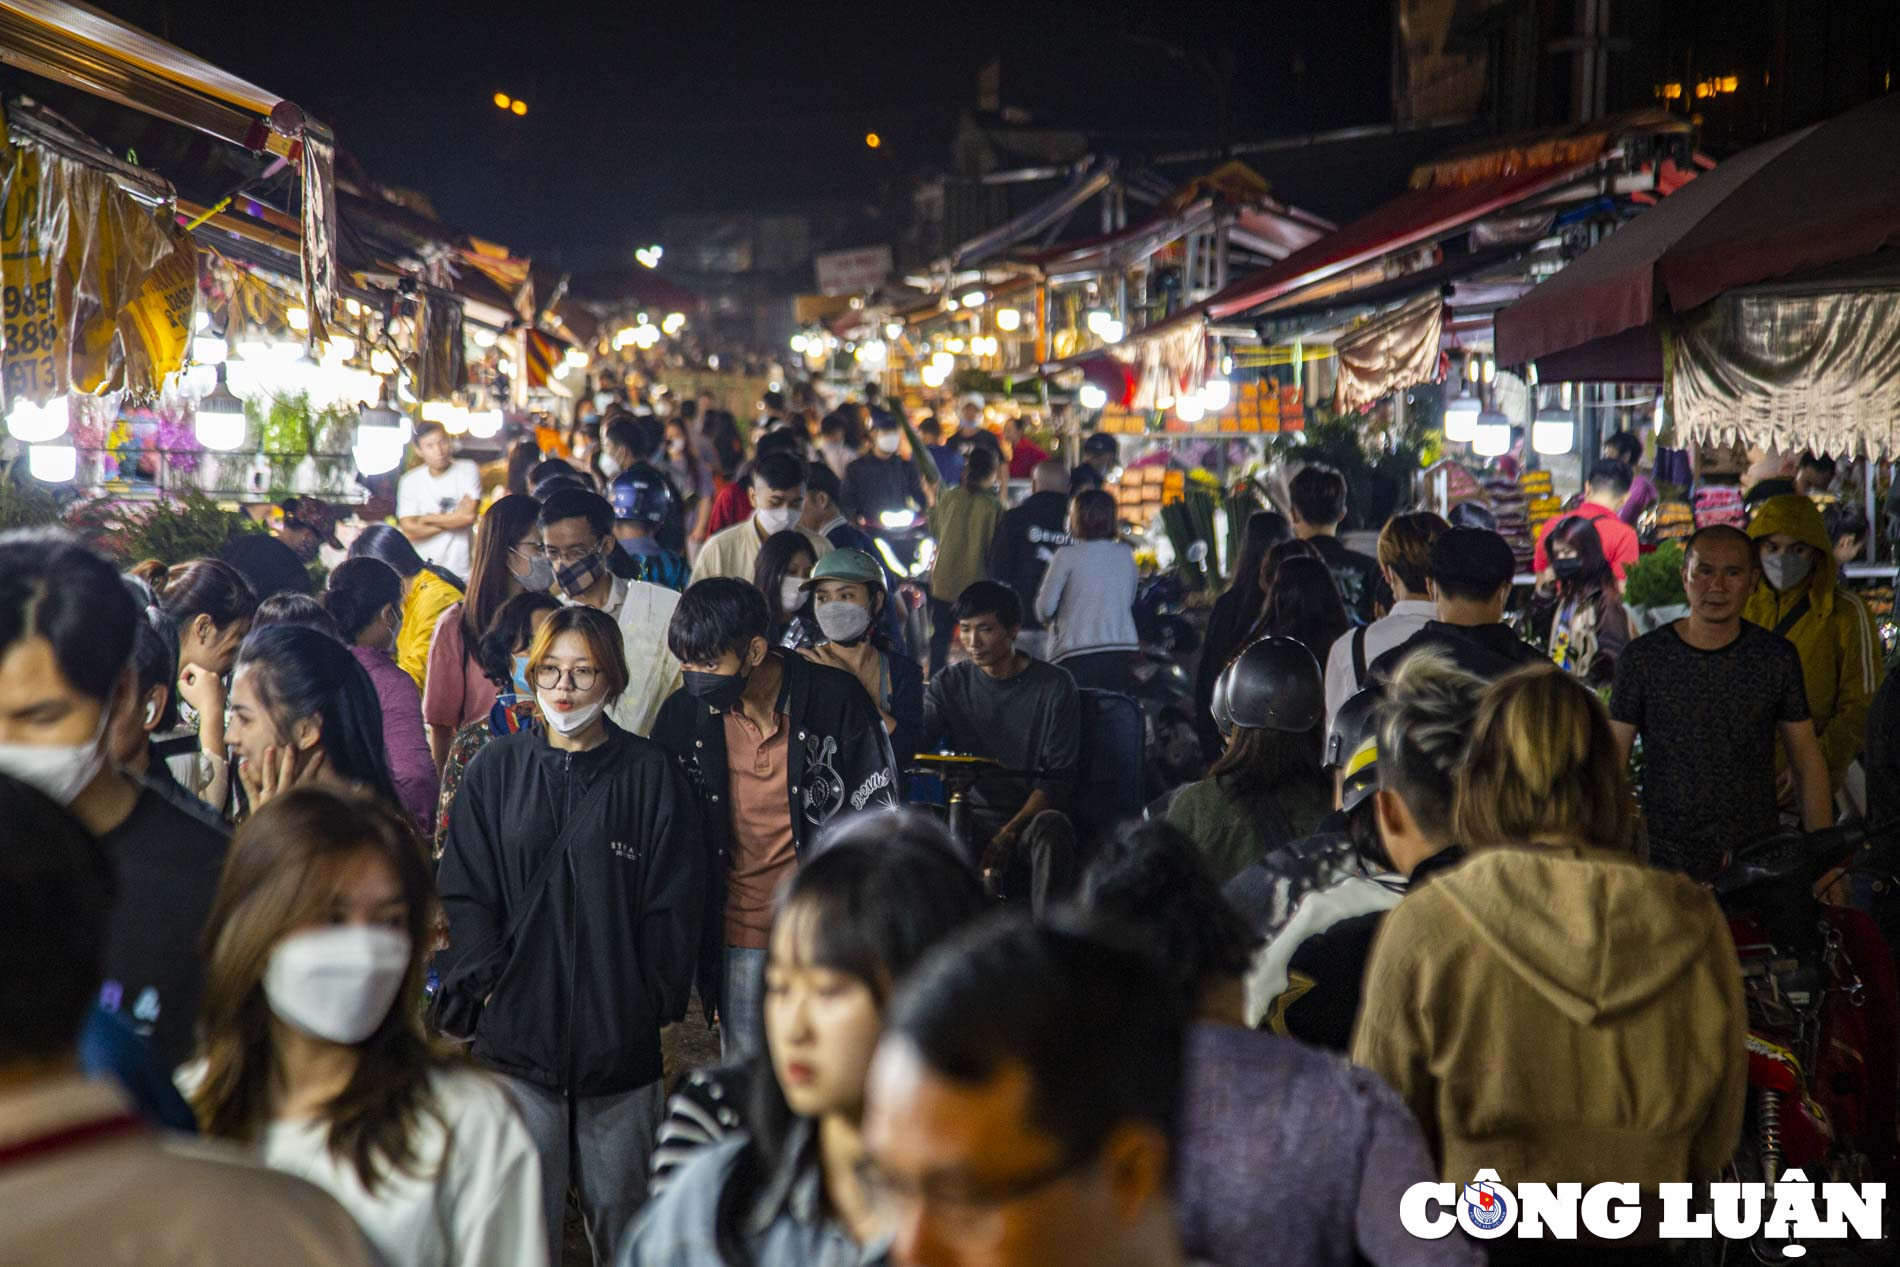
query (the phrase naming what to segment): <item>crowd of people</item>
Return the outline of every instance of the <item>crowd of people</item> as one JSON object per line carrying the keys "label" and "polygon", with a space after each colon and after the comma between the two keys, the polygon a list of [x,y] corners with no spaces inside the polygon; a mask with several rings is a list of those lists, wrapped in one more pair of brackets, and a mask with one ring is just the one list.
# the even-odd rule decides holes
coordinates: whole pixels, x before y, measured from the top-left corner
{"label": "crowd of people", "polygon": [[[1742,843],[1831,824],[1851,767],[1900,787],[1879,645],[1814,501],[1793,489],[1685,542],[1686,615],[1638,636],[1621,589],[1640,546],[1621,514],[1640,490],[1628,437],[1613,437],[1577,504],[1537,541],[1533,601],[1517,598],[1517,555],[1495,530],[1410,510],[1381,525],[1373,555],[1349,547],[1346,479],[1310,463],[1241,528],[1231,583],[1213,605],[1191,698],[1202,768],[1136,816],[1106,824],[1088,795],[1093,710],[1136,684],[1138,568],[1110,492],[1114,437],[1090,436],[1072,469],[967,398],[942,423],[889,408],[872,392],[821,417],[768,392],[747,444],[708,398],[656,413],[609,402],[559,450],[522,438],[498,490],[425,423],[390,522],[342,538],[325,507],[290,505],[275,541],[302,562],[322,544],[346,554],[315,595],[272,585],[258,549],[127,574],[57,530],[0,535],[0,1237],[0,1262],[559,1264],[571,1201],[595,1263],[644,1264],[1479,1264],[1477,1242],[1406,1234],[1398,1203],[1411,1184],[1495,1169],[1507,1183],[1706,1182],[1730,1162],[1743,1128],[1748,1020],[1734,943],[1707,885]],[[1649,1222],[1626,1243],[1560,1247],[1491,1242],[1490,1261],[1662,1262]],[[667,1033],[692,1018],[717,1030],[721,1061],[669,1078]],[[927,525],[936,556],[918,604],[912,592],[900,525]],[[935,813],[918,754],[933,754],[953,813]]]}

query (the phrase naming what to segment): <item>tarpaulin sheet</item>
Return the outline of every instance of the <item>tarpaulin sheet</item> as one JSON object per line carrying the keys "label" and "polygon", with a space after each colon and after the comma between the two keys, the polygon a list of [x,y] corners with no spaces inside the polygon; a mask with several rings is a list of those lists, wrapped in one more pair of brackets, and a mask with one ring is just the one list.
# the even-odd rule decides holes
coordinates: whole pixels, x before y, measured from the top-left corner
{"label": "tarpaulin sheet", "polygon": [[1335,341],[1337,367],[1336,407],[1343,412],[1359,412],[1368,409],[1393,391],[1436,379],[1438,372],[1445,303],[1435,290],[1372,320]]}
{"label": "tarpaulin sheet", "polygon": [[1813,294],[1764,293],[1727,295],[1670,324],[1671,415],[1692,440],[1725,445],[1738,439],[1750,447],[1885,459],[1900,455],[1900,287]]}

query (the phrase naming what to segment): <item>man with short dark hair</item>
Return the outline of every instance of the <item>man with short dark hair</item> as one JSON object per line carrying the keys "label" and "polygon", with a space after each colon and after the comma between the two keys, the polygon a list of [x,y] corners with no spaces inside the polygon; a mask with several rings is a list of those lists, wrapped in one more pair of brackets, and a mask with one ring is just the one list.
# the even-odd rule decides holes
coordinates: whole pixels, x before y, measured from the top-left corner
{"label": "man with short dark hair", "polygon": [[1583,500],[1565,516],[1555,516],[1544,524],[1535,547],[1533,566],[1541,586],[1549,586],[1554,577],[1548,555],[1547,542],[1552,531],[1569,515],[1591,520],[1602,544],[1604,554],[1620,586],[1627,567],[1638,560],[1640,549],[1635,530],[1618,517],[1618,512],[1631,494],[1633,478],[1632,468],[1621,460],[1605,459],[1599,461],[1590,469]]}
{"label": "man with short dark hair", "polygon": [[871,1201],[893,1235],[891,1252],[897,1263],[953,1267],[1186,1267],[1172,1194],[1187,1010],[1145,955],[1052,927],[984,925],[935,949],[904,982],[891,1008],[867,1083],[864,1140]]}
{"label": "man with short dark hair", "polygon": [[1511,591],[1516,564],[1515,556],[1501,535],[1476,528],[1446,530],[1431,547],[1431,575],[1434,586],[1435,617],[1405,642],[1378,657],[1369,668],[1369,681],[1388,682],[1406,656],[1423,647],[1441,647],[1459,668],[1491,681],[1519,666],[1543,660],[1542,653],[1501,622]]}
{"label": "man with short dark hair", "polygon": [[1119,443],[1114,435],[1097,431],[1084,440],[1081,452],[1082,460],[1070,473],[1069,490],[1071,497],[1089,489],[1103,487],[1120,461]]}
{"label": "man with short dark hair", "polygon": [[478,518],[482,484],[479,467],[473,461],[455,458],[452,438],[440,422],[423,422],[417,427],[414,446],[423,463],[407,471],[398,481],[397,525],[426,563],[436,563],[457,576],[468,575],[473,539],[473,526]]}
{"label": "man with short dark hair", "polygon": [[92,1267],[221,1267],[267,1261],[293,1267],[360,1267],[379,1261],[346,1211],[322,1191],[296,1178],[253,1165],[240,1151],[217,1141],[191,1140],[143,1127],[117,1083],[82,1075],[76,1049],[80,1028],[101,986],[117,883],[111,861],[78,821],[26,785],[0,776],[0,1212],[0,1263],[82,1263]]}
{"label": "man with short dark hair", "polygon": [[916,431],[924,446],[926,454],[934,464],[942,485],[953,488],[960,484],[963,465],[962,455],[951,446],[942,442],[943,426],[933,414],[924,418],[916,425]]}
{"label": "man with short dark hair", "polygon": [[630,675],[628,687],[609,707],[614,722],[643,738],[650,733],[661,704],[679,685],[679,665],[665,648],[665,633],[680,595],[672,589],[646,580],[622,578],[612,567],[616,552],[615,517],[611,504],[597,494],[578,488],[560,488],[546,499],[539,514],[544,553],[554,572],[555,592],[564,604],[595,607],[614,619],[620,629]]}
{"label": "man with short dark hair", "polygon": [[1330,466],[1314,462],[1301,469],[1288,484],[1292,526],[1296,538],[1311,543],[1331,573],[1346,608],[1360,624],[1372,621],[1380,571],[1378,561],[1348,548],[1336,538],[1338,529],[1345,517],[1347,505],[1347,485],[1341,472]]}
{"label": "man with short dark hair", "polygon": [[1025,621],[1019,639],[1020,649],[1040,659],[1046,658],[1047,632],[1035,614],[1035,601],[1055,551],[1069,543],[1069,473],[1062,463],[1049,460],[1034,467],[1031,495],[1005,513],[992,545],[989,566],[991,576],[1011,586],[1021,603]]}
{"label": "man with short dark hair", "polygon": [[766,538],[780,531],[799,530],[811,543],[817,557],[829,552],[832,546],[823,536],[800,527],[807,489],[807,465],[794,455],[776,450],[762,453],[753,464],[751,483],[752,512],[750,517],[714,534],[706,543],[694,564],[695,578],[730,577],[751,580],[758,556]]}
{"label": "man with short dark hair", "polygon": [[923,480],[917,464],[900,456],[904,433],[900,420],[888,412],[877,410],[872,412],[872,449],[851,462],[845,471],[838,500],[841,513],[854,519],[876,524],[884,513],[905,511],[922,512],[927,500]]}
{"label": "man with short dark hair", "polygon": [[1634,432],[1624,431],[1611,434],[1604,440],[1603,455],[1604,459],[1620,461],[1629,467],[1632,477],[1629,493],[1618,513],[1618,518],[1632,528],[1636,528],[1642,515],[1660,499],[1656,485],[1640,470],[1645,450],[1642,441]]}
{"label": "man with short dark hair", "polygon": [[[944,668],[930,679],[925,695],[923,747],[931,752],[947,744],[950,751],[992,758],[1008,773],[981,773],[967,798],[973,835],[971,842],[992,885],[1041,905],[1069,887],[1073,836],[1066,851],[1061,840],[1080,760],[1080,701],[1069,673],[1016,649],[1023,609],[1013,589],[985,579],[965,587],[951,615],[970,660]],[[1017,848],[1033,824],[1038,827],[1028,847]],[[1056,814],[1038,826],[1038,820],[1049,810]]]}
{"label": "man with short dark hair", "polygon": [[1810,714],[1799,655],[1789,640],[1742,617],[1760,574],[1753,543],[1739,528],[1712,525],[1688,538],[1682,574],[1691,614],[1631,642],[1618,659],[1610,710],[1612,727],[1626,756],[1638,735],[1644,738],[1645,768],[1642,797],[1653,863],[1709,880],[1730,851],[1778,830],[1774,739],[1781,737],[1797,782],[1803,827],[1814,832],[1833,822],[1828,766]]}
{"label": "man with short dark hair", "polygon": [[723,1056],[730,1062],[759,1052],[760,989],[772,909],[779,889],[825,825],[840,813],[898,806],[898,770],[879,711],[855,676],[770,648],[768,605],[755,586],[732,577],[698,581],[682,596],[666,633],[667,646],[682,665],[684,686],[663,707],[653,737],[682,762],[699,797],[718,864],[702,943],[699,976],[700,995],[721,1023]]}

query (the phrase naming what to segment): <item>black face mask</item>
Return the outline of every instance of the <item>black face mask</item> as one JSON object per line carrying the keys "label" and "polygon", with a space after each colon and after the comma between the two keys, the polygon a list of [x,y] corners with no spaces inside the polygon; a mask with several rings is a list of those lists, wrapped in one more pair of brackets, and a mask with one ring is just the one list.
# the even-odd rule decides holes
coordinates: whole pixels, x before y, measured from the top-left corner
{"label": "black face mask", "polygon": [[684,688],[690,695],[721,713],[730,711],[741,701],[749,676],[749,670],[735,674],[727,674],[682,670],[681,674]]}
{"label": "black face mask", "polygon": [[1557,580],[1566,583],[1574,581],[1580,576],[1583,570],[1583,561],[1579,558],[1578,557],[1552,559],[1552,569]]}

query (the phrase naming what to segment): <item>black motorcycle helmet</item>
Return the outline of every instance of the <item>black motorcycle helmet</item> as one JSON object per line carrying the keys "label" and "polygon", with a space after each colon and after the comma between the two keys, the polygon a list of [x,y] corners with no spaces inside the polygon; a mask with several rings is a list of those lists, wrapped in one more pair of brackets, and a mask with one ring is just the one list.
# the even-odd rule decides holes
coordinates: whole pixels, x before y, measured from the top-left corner
{"label": "black motorcycle helmet", "polygon": [[1342,703],[1329,728],[1324,749],[1324,764],[1329,768],[1342,770],[1363,742],[1375,734],[1378,706],[1385,700],[1383,684],[1375,684],[1361,689]]}
{"label": "black motorcycle helmet", "polygon": [[1082,446],[1082,452],[1085,459],[1100,457],[1119,458],[1119,444],[1113,435],[1101,432],[1096,432],[1087,437]]}
{"label": "black motorcycle helmet", "polygon": [[1238,655],[1223,674],[1226,708],[1233,726],[1250,729],[1268,729],[1297,733],[1312,729],[1324,717],[1324,691],[1321,669],[1310,650],[1294,639],[1269,636],[1253,642]]}

